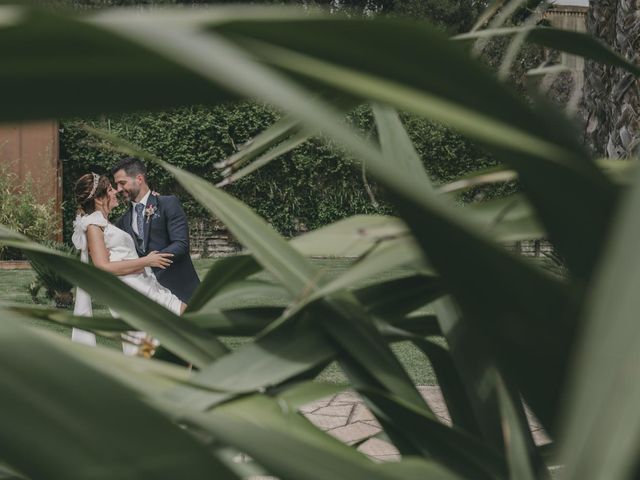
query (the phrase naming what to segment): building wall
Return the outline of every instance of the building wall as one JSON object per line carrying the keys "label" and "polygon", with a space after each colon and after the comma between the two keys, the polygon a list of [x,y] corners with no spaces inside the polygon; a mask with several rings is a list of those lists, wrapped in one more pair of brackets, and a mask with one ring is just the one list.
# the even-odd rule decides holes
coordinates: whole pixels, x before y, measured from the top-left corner
{"label": "building wall", "polygon": [[[588,8],[581,6],[553,6],[544,12],[543,17],[548,20],[552,27],[565,30],[580,32],[586,32],[586,16]],[[574,71],[574,76],[575,86],[582,92],[584,84],[584,58],[564,53],[561,53],[561,63]]]}
{"label": "building wall", "polygon": [[[61,225],[62,217],[61,213],[62,195],[62,165],[59,158],[58,125],[57,121],[43,121],[45,122],[0,125],[0,164],[8,166],[9,170],[17,175],[20,181],[31,178],[35,186],[36,197],[39,202],[45,203],[53,199],[58,218],[59,225]],[[56,239],[61,240],[61,232]]]}

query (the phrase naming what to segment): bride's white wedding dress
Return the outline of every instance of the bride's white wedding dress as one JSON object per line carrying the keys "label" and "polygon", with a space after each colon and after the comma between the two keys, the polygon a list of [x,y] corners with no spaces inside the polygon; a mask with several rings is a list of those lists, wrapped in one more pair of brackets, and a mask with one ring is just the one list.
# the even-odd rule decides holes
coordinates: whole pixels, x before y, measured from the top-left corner
{"label": "bride's white wedding dress", "polygon": [[[89,225],[95,225],[103,229],[105,243],[111,262],[126,260],[131,260],[139,258],[135,246],[133,238],[127,233],[108,222],[100,211],[96,211],[89,215],[80,216],[76,217],[72,239],[75,246],[81,253],[81,259],[84,263],[89,261],[86,231]],[[121,280],[139,292],[175,313],[180,315],[181,301],[166,288],[158,282],[150,267],[146,267],[142,273],[119,276]],[[76,292],[76,301],[74,309],[74,315],[83,316],[92,316],[91,297],[79,287]],[[74,328],[72,334],[72,340],[95,346],[95,335],[89,332]],[[124,353],[133,354],[137,353],[137,346],[124,343],[123,347]],[[145,336],[144,332],[129,332],[137,337]],[[117,313],[110,309],[113,316],[118,317]]]}

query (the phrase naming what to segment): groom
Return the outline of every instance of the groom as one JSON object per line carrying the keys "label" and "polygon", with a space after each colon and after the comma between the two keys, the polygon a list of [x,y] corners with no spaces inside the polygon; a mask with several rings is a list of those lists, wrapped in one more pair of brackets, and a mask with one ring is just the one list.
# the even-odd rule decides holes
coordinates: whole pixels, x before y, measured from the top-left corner
{"label": "groom", "polygon": [[167,288],[183,302],[187,303],[200,283],[189,254],[189,236],[187,219],[179,201],[175,196],[161,196],[149,189],[146,177],[146,167],[140,159],[133,157],[126,157],[119,161],[111,170],[118,192],[131,202],[129,210],[116,222],[116,226],[132,236],[139,256],[145,256],[152,251],[156,251],[174,254],[172,265],[163,270],[158,268],[153,269],[159,283]]}

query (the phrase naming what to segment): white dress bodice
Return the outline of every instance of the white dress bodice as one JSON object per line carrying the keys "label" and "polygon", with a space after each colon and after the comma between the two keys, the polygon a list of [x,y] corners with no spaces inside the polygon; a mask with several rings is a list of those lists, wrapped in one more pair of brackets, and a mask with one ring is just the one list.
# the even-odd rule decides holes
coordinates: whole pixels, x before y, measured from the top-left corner
{"label": "white dress bodice", "polygon": [[108,223],[104,230],[104,238],[106,247],[109,253],[109,258],[111,262],[126,260],[130,260],[139,258],[136,250],[134,241],[132,237],[124,231],[116,227],[112,224]]}

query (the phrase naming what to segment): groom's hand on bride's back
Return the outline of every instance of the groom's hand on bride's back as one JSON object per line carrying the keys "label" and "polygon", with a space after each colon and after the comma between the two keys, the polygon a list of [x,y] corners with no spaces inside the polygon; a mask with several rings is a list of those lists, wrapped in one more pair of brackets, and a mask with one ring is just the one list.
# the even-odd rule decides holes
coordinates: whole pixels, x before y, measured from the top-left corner
{"label": "groom's hand on bride's back", "polygon": [[157,268],[165,269],[173,263],[173,260],[174,254],[170,253],[163,253],[156,251],[152,251],[144,257],[147,261],[147,266]]}

